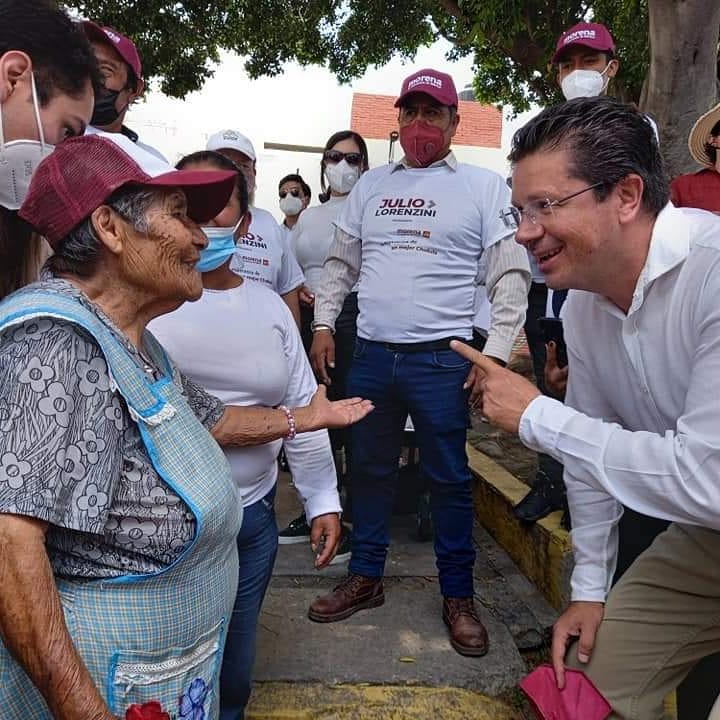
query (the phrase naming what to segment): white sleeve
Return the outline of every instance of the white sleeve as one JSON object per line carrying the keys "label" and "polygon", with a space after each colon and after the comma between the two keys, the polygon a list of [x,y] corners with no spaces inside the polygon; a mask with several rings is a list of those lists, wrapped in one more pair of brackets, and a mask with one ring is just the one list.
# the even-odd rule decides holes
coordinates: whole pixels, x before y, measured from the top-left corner
{"label": "white sleeve", "polygon": [[[307,518],[309,522],[317,516],[333,512],[341,512],[334,461],[327,429],[299,434],[292,440],[285,440],[284,446],[294,483],[301,497]],[[279,302],[283,314],[284,342],[284,349],[288,364],[289,380],[283,404],[290,408],[307,405],[318,388],[302,344],[300,333],[290,312],[284,303]]]}
{"label": "white sleeve", "polygon": [[288,236],[278,227],[276,234],[277,240],[282,250],[281,264],[277,284],[277,291],[279,295],[284,295],[300,287],[305,281],[304,275],[290,247]]}
{"label": "white sleeve", "polygon": [[640,512],[658,518],[720,530],[720,515],[717,511],[718,481],[720,474],[720,447],[718,443],[720,380],[720,305],[715,301],[717,281],[704,289],[698,309],[696,353],[687,371],[690,378],[683,409],[673,429],[661,434],[655,432],[626,430],[618,424],[591,416],[600,401],[601,388],[593,389],[592,378],[583,375],[582,368],[571,355],[569,367],[568,401],[584,413],[546,398],[536,398],[522,416],[520,429],[521,439],[528,447],[551,455],[565,466],[571,484],[584,485],[588,490],[574,488],[569,500],[597,524],[611,523],[613,514],[608,497]]}

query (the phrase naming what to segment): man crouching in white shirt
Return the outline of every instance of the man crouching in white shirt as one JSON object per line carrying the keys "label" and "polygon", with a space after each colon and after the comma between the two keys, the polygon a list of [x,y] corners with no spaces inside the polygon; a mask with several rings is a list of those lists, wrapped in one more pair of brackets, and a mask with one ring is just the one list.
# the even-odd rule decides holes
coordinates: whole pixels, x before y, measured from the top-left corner
{"label": "man crouching in white shirt", "polygon": [[[668,203],[669,185],[652,128],[637,110],[607,98],[580,99],[546,110],[515,134],[510,159],[513,164],[513,201],[519,226],[516,238],[532,252],[552,289],[572,288],[563,316],[570,368],[566,404],[540,395],[535,387],[458,342],[456,349],[482,371],[483,413],[498,426],[517,433],[528,448],[551,455],[564,465],[575,555],[571,604],[554,627],[553,660],[559,688],[563,686],[566,643],[579,636],[579,646],[568,653],[567,662],[581,666],[613,706],[613,718],[658,720],[663,714],[663,699],[701,658],[720,650],[720,519],[717,500],[720,471],[720,219],[702,211],[678,209]],[[622,506],[673,522],[634,563],[610,593],[617,554],[617,528]]]}

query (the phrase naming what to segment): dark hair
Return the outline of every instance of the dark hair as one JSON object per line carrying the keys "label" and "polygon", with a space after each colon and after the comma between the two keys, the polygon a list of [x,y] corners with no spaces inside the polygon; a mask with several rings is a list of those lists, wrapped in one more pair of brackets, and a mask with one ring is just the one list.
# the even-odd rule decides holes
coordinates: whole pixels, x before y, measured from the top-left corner
{"label": "dark hair", "polygon": [[[26,53],[31,61],[40,105],[44,106],[57,95],[64,94],[74,97],[80,96],[89,80],[96,92],[102,84],[96,60],[90,44],[84,33],[68,16],[48,0],[1,0],[0,5],[0,56],[12,50]],[[13,211],[0,206],[0,299],[37,278],[45,247],[44,240]]]}
{"label": "dark hair", "polygon": [[80,96],[89,80],[96,92],[103,85],[93,50],[83,30],[49,0],[1,0],[0,5],[0,56],[11,50],[25,52],[31,59],[40,105],[45,106],[56,94],[66,94],[72,97]]}
{"label": "dark hair", "polygon": [[175,167],[180,170],[191,164],[200,163],[205,163],[211,165],[220,170],[233,171],[237,173],[236,178],[235,189],[239,202],[242,216],[248,213],[249,205],[249,196],[247,183],[243,174],[239,167],[231,160],[218,152],[214,151],[205,150],[195,152],[185,156],[179,160]]}
{"label": "dark hair", "polygon": [[538,152],[564,150],[568,154],[570,175],[591,185],[602,183],[593,192],[599,201],[606,200],[614,186],[629,174],[637,174],[642,178],[644,186],[642,200],[644,209],[655,217],[669,200],[669,180],[659,149],[655,131],[646,117],[632,106],[607,97],[576,98],[546,109],[515,133],[508,158],[513,166],[528,156]]}
{"label": "dark hair", "polygon": [[311,189],[309,186],[299,174],[288,174],[279,181],[278,188],[279,191],[286,182],[297,182],[301,187],[303,194],[305,195],[309,202],[311,198]]}
{"label": "dark hair", "polygon": [[[362,157],[361,172],[366,172],[369,168],[369,163],[367,146],[365,141],[361,135],[351,129],[337,132],[330,136],[324,147],[324,152],[331,149],[338,143],[350,139],[354,141],[358,146]],[[323,154],[321,161],[321,172],[320,179],[322,192],[319,196],[320,203],[323,203],[329,200],[331,193],[330,189],[326,186],[325,174],[326,162]]]}
{"label": "dark hair", "polygon": [[[704,148],[706,154],[711,164],[715,165],[717,158],[717,149],[706,141]],[[720,119],[712,128],[709,133],[711,136],[715,136],[720,135]]]}

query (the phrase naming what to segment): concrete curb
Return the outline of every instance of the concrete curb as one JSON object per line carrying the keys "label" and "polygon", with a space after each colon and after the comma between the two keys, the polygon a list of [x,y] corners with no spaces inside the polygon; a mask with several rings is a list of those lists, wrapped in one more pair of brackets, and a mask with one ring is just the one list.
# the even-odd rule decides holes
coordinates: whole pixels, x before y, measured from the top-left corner
{"label": "concrete curb", "polygon": [[453,688],[433,688],[413,686],[385,686],[354,684],[332,685],[270,682],[255,684],[246,715],[247,720],[434,720],[439,717],[445,720],[521,720],[521,714],[500,701],[472,691]]}
{"label": "concrete curb", "polygon": [[527,493],[528,487],[485,454],[468,445],[467,450],[470,468],[477,481],[474,491],[475,514],[479,521],[505,550],[522,571],[535,585],[553,607],[562,612],[569,600],[569,582],[573,564],[571,543],[569,533],[560,526],[561,512],[556,512],[530,526],[520,523],[512,513],[512,509]]}

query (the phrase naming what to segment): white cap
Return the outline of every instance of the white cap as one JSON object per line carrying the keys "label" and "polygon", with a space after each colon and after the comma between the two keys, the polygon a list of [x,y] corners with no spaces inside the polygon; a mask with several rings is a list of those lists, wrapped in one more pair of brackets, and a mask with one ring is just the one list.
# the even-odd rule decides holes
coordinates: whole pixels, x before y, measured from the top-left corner
{"label": "white cap", "polygon": [[209,137],[206,148],[207,150],[216,151],[224,149],[232,149],[242,153],[255,162],[256,156],[254,148],[250,139],[235,130],[229,129],[218,131]]}

